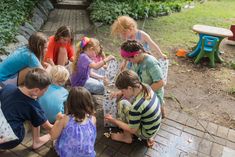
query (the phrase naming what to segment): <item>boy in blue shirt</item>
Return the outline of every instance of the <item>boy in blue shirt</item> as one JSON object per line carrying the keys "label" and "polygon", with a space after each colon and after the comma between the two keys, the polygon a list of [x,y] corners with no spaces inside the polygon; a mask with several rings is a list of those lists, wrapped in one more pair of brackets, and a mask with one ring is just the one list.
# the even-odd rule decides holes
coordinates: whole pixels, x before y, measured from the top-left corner
{"label": "boy in blue shirt", "polygon": [[54,66],[53,66],[50,72],[50,75],[52,79],[52,83],[48,88],[48,89],[42,97],[40,97],[39,102],[41,107],[45,113],[46,117],[48,118],[49,122],[54,123],[56,119],[56,116],[60,111],[63,115],[64,113],[64,103],[67,99],[68,95],[68,91],[62,86],[65,84],[69,77],[69,73],[67,69],[64,66],[58,65]]}

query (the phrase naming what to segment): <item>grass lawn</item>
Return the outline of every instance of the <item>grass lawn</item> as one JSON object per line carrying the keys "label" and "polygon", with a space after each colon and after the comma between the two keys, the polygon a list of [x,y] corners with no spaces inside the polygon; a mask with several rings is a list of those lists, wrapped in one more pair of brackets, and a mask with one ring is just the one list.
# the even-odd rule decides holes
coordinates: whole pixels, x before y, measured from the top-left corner
{"label": "grass lawn", "polygon": [[[169,16],[165,16],[156,18],[152,18],[145,21],[145,24],[143,30],[150,34],[150,35],[158,44],[163,51],[167,51],[171,48],[181,48],[188,49],[192,47],[196,44],[198,40],[198,36],[191,29],[193,25],[198,24],[202,24],[221,27],[229,29],[231,24],[235,24],[235,0],[214,0],[212,1],[208,1],[202,4],[196,3],[195,8],[191,9],[184,9],[179,13],[174,13]],[[110,26],[103,26],[97,30],[97,35],[103,37],[108,37],[110,30]],[[105,38],[104,41],[114,46],[120,45],[120,42],[115,40],[112,38]],[[143,25],[143,21],[138,21],[138,25],[141,30]],[[109,51],[118,50],[118,49],[113,48]]]}
{"label": "grass lawn", "polygon": [[145,25],[145,31],[149,33],[154,40],[157,41],[162,48],[172,46],[180,46],[185,48],[193,46],[197,41],[198,36],[193,33],[191,29],[193,25],[197,24],[201,24],[221,27],[226,28],[230,28],[231,23],[235,24],[235,0],[222,0],[218,1],[212,0],[214,1],[208,1],[203,4],[196,4],[195,8],[191,9],[183,10],[182,12],[173,14],[172,15],[158,18],[156,18],[153,20],[148,20]]}

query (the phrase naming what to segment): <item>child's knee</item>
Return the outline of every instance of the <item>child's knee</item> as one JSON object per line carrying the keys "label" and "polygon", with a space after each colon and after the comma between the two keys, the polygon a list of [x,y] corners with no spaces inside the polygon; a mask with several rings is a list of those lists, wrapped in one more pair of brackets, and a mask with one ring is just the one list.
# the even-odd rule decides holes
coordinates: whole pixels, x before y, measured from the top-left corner
{"label": "child's knee", "polygon": [[67,51],[65,47],[60,47],[59,50],[60,53],[65,53],[66,52],[67,54]]}

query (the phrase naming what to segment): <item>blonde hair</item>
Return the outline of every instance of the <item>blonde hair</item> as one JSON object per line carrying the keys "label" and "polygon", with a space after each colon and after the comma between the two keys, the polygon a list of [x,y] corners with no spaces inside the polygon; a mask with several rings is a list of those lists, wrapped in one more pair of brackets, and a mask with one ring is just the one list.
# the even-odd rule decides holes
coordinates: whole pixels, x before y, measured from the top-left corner
{"label": "blonde hair", "polygon": [[87,38],[90,40],[86,41],[86,42],[85,46],[83,43],[84,37],[82,40],[81,38],[81,42],[80,40],[77,45],[78,49],[75,55],[75,59],[72,66],[72,72],[78,71],[77,70],[77,66],[80,55],[80,54],[89,49],[93,47],[94,48],[98,48],[100,46],[100,42],[97,39],[93,38]]}
{"label": "blonde hair", "polygon": [[103,46],[101,44],[100,46],[100,50],[97,54],[97,56],[100,56],[104,59],[106,56],[103,50]]}
{"label": "blonde hair", "polygon": [[64,66],[58,65],[54,65],[56,66],[53,66],[50,72],[50,75],[52,79],[52,82],[56,84],[61,86],[65,84],[69,77],[69,72]]}
{"label": "blonde hair", "polygon": [[113,36],[117,36],[121,33],[125,32],[128,29],[137,29],[137,22],[132,18],[128,16],[119,16],[114,22],[111,27],[111,35]]}

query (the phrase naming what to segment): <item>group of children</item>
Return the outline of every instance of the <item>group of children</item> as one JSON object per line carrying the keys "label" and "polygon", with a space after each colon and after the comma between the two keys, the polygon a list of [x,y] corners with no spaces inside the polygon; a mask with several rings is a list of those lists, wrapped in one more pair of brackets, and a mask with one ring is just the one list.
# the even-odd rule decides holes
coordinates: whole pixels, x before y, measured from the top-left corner
{"label": "group of children", "polygon": [[[18,139],[10,142],[0,144],[0,149],[8,149],[13,148],[23,141],[24,135],[24,121],[30,121],[33,127],[32,131],[33,135],[33,149],[38,148],[49,140],[56,140],[55,147],[56,152],[61,156],[95,156],[94,145],[96,137],[95,116],[94,100],[91,94],[104,94],[105,88],[105,84],[108,80],[104,74],[105,69],[109,61],[114,60],[114,56],[110,55],[106,57],[103,53],[101,44],[97,39],[93,38],[83,37],[77,44],[77,52],[75,53],[72,45],[73,41],[73,37],[70,28],[65,25],[59,28],[54,36],[49,37],[48,47],[47,44],[47,38],[41,33],[35,33],[30,37],[28,46],[18,49],[0,64],[0,84],[2,87],[0,94],[1,109],[11,127]],[[163,81],[161,68],[156,58],[151,55],[150,49],[165,59],[167,58],[147,33],[137,28],[137,23],[131,18],[127,16],[120,16],[113,24],[111,28],[111,33],[115,36],[119,36],[125,40],[121,47],[120,54],[124,60],[122,64],[121,71],[117,76],[115,85],[119,91],[112,93],[112,97],[117,97],[118,118],[116,119],[109,115],[105,115],[105,120],[112,123],[124,131],[120,133],[111,133],[111,139],[131,144],[133,135],[147,140],[147,145],[151,147],[154,143],[153,138],[159,129],[164,110],[163,109]],[[40,137],[40,125],[49,131],[49,134]],[[68,91],[63,87],[67,80],[70,80],[72,88]]]}

